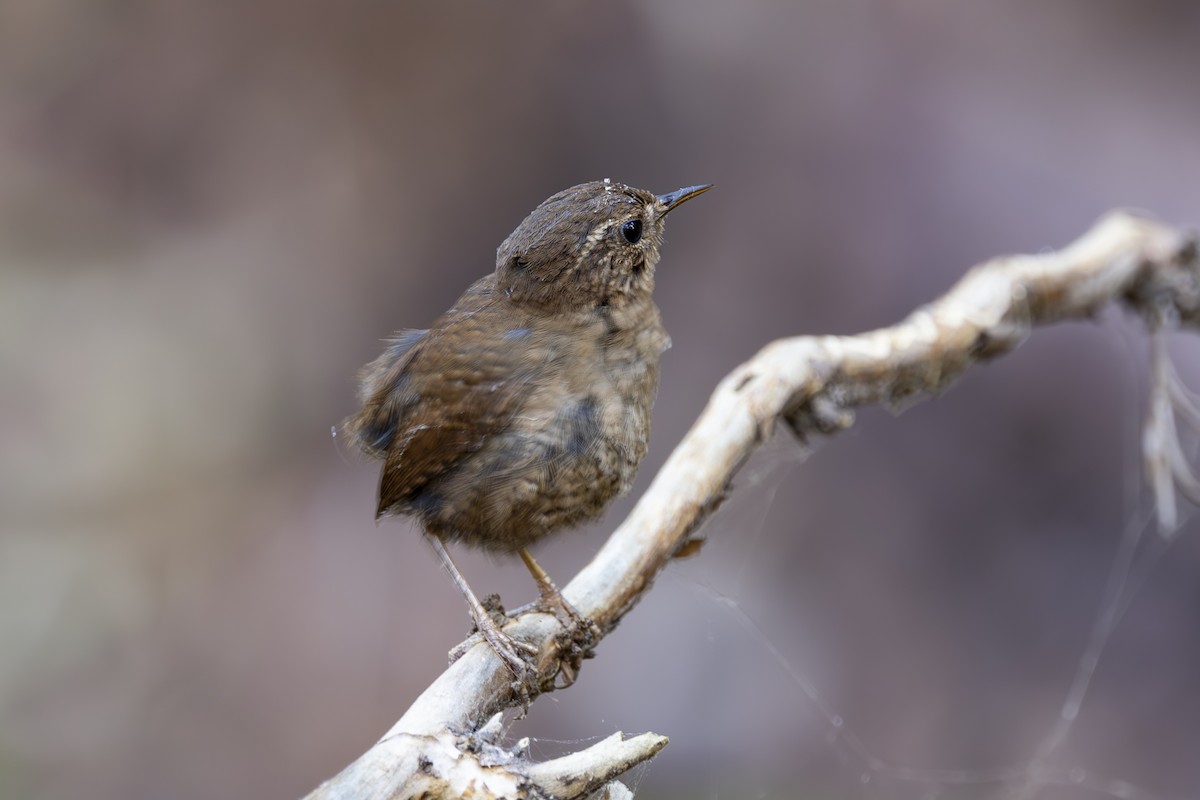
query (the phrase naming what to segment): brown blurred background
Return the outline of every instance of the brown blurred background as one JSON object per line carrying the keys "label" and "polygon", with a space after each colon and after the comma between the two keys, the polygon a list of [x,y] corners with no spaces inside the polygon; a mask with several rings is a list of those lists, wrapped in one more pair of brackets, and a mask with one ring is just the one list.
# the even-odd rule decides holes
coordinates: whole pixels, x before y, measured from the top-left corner
{"label": "brown blurred background", "polygon": [[[308,0],[8,0],[0,5],[0,797],[289,797],[303,794],[371,744],[435,675],[469,624],[461,599],[407,521],[372,522],[376,470],[330,438],[330,428],[354,408],[354,374],[394,328],[425,326],[491,265],[496,244],[546,195],[580,181],[606,177],[661,191],[704,181],[719,187],[672,219],[657,295],[676,346],[665,357],[653,440],[636,495],[687,429],[718,378],[775,336],[854,332],[895,321],[989,255],[1062,246],[1111,206],[1137,206],[1178,224],[1200,223],[1200,6],[1188,1],[967,4],[947,2],[325,3]],[[672,745],[638,777],[642,797],[996,797],[1016,781],[959,785],[922,772],[909,781],[846,751],[834,715],[880,760],[921,770],[1028,766],[1060,713],[1123,536],[1148,516],[1137,459],[1147,345],[1138,325],[1117,313],[1041,332],[1018,352],[899,417],[877,410],[797,468],[796,447],[782,439],[751,464],[700,557],[673,566],[568,691],[542,698],[513,730],[543,755],[619,730],[667,733]],[[1041,798],[1119,797],[1123,780],[1158,798],[1200,795],[1200,523],[1187,523],[1169,547],[1147,535],[1124,608],[1069,737],[1047,762],[1070,779],[1041,787]],[[543,564],[562,582],[583,565],[631,504],[627,497],[599,526],[542,545]],[[459,553],[471,583],[516,605],[534,596],[521,564]],[[818,688],[832,712],[805,697],[746,620]],[[1200,385],[1195,338],[1177,337],[1173,353],[1192,385]]]}

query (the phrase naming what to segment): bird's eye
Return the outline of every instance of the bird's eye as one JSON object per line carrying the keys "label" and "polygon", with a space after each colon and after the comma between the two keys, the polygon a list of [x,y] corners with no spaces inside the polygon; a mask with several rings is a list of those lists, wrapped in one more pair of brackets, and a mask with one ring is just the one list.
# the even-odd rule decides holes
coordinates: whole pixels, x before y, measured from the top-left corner
{"label": "bird's eye", "polygon": [[641,219],[632,219],[625,222],[621,227],[621,234],[626,241],[631,244],[635,244],[639,242],[642,235],[643,225]]}

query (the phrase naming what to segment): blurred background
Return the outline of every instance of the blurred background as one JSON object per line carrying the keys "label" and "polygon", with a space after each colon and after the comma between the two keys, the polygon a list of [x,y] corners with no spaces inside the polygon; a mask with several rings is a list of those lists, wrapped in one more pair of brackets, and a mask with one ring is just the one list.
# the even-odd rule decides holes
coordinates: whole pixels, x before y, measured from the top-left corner
{"label": "blurred background", "polygon": [[[469,625],[463,601],[407,520],[373,522],[377,470],[329,435],[354,406],[354,375],[395,328],[424,327],[493,264],[495,246],[544,197],[575,182],[608,177],[660,192],[707,181],[719,187],[672,218],[656,294],[675,345],[665,356],[651,449],[633,496],[639,495],[725,373],[776,336],[854,332],[892,323],[949,287],[971,264],[995,255],[1062,247],[1112,206],[1139,207],[1177,225],[1200,223],[1200,6],[1184,0],[979,4],[912,2],[327,3],[314,0],[6,0],[0,13],[0,797],[296,797],[334,774],[376,740],[438,673]],[[897,416],[878,409],[802,463],[794,443],[777,440],[739,478],[734,499],[708,526],[702,555],[673,565],[567,691],[541,698],[512,730],[544,757],[621,730],[667,733],[672,744],[635,778],[641,797],[1004,797],[1033,773],[1036,797],[1193,797],[1200,793],[1200,523],[1188,521],[1170,543],[1149,531],[1138,457],[1148,344],[1137,323],[1118,312],[1047,330],[942,396]],[[1115,565],[1120,609],[1068,736],[1039,760],[1079,668]],[[538,557],[561,583],[583,566],[633,502],[627,497],[598,526],[542,544]],[[460,564],[478,592],[500,591],[510,608],[535,596],[522,565],[459,550]],[[1200,387],[1197,340],[1179,335],[1171,347],[1185,379]],[[1144,531],[1130,569],[1118,554]]]}

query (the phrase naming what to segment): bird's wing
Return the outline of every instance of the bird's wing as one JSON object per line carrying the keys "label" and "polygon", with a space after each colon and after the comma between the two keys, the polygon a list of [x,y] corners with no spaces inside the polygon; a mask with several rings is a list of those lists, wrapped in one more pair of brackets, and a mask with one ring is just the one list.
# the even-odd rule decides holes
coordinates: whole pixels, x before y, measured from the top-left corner
{"label": "bird's wing", "polygon": [[376,458],[384,458],[394,435],[399,409],[397,403],[401,398],[391,391],[406,380],[405,373],[419,345],[429,332],[428,330],[401,330],[390,339],[384,352],[360,371],[359,399],[362,405],[359,411],[344,422],[342,428],[353,443],[364,452]]}
{"label": "bird's wing", "polygon": [[509,312],[493,294],[492,283],[487,278],[476,283],[430,330],[402,335],[382,356],[366,368],[362,385],[364,406],[347,427],[364,450],[385,460],[380,483],[378,515],[414,500],[429,485],[482,447],[489,436],[505,430],[525,399],[530,381],[538,371],[539,355],[531,331],[511,325],[512,320],[497,321]]}

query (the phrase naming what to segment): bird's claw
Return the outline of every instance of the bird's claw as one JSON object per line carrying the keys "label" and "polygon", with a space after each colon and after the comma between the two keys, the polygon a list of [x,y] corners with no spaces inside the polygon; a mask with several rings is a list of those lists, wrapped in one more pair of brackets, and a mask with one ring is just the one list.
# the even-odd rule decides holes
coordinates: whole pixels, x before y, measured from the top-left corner
{"label": "bird's claw", "polygon": [[481,619],[477,617],[475,631],[464,641],[455,646],[448,654],[449,663],[453,664],[481,641],[485,641],[504,666],[513,675],[513,690],[523,706],[527,707],[530,699],[539,692],[538,672],[536,666],[536,658],[540,649],[532,644],[514,638],[503,632],[490,616]]}

